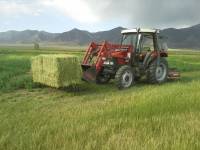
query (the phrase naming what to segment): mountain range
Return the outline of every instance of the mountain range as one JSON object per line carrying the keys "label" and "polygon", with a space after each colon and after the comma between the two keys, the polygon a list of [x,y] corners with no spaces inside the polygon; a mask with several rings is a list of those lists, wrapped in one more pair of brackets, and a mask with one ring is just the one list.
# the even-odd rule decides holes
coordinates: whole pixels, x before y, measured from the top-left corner
{"label": "mountain range", "polygon": [[[115,43],[119,43],[121,35],[121,30],[126,29],[122,27],[118,27],[111,30],[98,32],[90,32],[82,30],[77,29],[75,28],[69,31],[61,33],[51,33],[43,31],[32,30],[18,31],[14,31],[0,32],[0,43],[28,43],[39,42],[44,43],[42,42],[49,43],[63,43],[71,45],[86,45],[90,43],[91,41],[100,42],[106,40]],[[168,46],[171,48],[187,48],[200,49],[200,24],[186,28],[182,28],[180,29],[170,28],[161,30],[161,34],[167,37]]]}

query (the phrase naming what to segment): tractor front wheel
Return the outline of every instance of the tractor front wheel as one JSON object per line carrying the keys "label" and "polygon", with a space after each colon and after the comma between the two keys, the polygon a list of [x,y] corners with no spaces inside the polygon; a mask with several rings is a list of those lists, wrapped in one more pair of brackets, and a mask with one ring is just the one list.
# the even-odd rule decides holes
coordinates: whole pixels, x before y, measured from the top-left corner
{"label": "tractor front wheel", "polygon": [[134,80],[134,75],[131,67],[127,65],[120,67],[116,73],[115,78],[117,87],[120,89],[128,88],[133,84]]}

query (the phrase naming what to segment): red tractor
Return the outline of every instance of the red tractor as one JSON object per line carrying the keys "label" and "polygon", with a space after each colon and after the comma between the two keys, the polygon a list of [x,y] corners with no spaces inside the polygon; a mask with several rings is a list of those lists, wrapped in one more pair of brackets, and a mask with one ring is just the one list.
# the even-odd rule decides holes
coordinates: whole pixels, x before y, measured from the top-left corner
{"label": "red tractor", "polygon": [[103,42],[102,44],[97,44],[92,42],[86,52],[82,65],[83,76],[82,79],[89,82],[91,81],[100,84],[108,83],[110,79],[115,79],[116,84],[119,89],[128,88],[137,81],[143,76],[147,76],[146,77],[149,83],[163,83],[169,78],[175,79],[180,77],[180,73],[175,70],[169,70],[168,65],[166,58],[168,55],[167,50],[167,46],[163,39],[159,34],[159,30],[149,29],[133,29],[129,30],[122,30],[122,37],[121,44],[111,44],[107,42]]}

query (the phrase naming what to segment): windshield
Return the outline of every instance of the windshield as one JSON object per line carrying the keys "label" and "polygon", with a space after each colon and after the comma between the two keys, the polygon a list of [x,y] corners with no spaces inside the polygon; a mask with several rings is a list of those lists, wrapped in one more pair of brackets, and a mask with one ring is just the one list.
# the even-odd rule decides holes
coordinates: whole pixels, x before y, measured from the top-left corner
{"label": "windshield", "polygon": [[124,45],[135,45],[137,36],[137,33],[133,33],[129,34],[125,34],[123,35],[121,44]]}

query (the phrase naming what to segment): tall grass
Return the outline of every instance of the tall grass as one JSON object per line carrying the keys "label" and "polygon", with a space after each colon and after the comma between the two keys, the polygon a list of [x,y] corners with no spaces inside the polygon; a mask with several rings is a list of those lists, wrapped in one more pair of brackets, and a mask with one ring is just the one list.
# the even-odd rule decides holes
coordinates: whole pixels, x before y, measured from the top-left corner
{"label": "tall grass", "polygon": [[[129,89],[119,92],[113,83],[107,85],[97,86],[93,84],[81,83],[79,92],[70,91],[66,89],[64,90],[57,90],[49,88],[32,87],[31,91],[24,89],[24,87],[19,88],[16,86],[27,83],[21,82],[13,81],[16,85],[14,89],[9,92],[9,87],[11,84],[12,75],[20,76],[18,78],[30,77],[29,73],[30,65],[29,58],[36,53],[22,53],[18,54],[15,52],[0,56],[0,67],[4,69],[5,74],[11,74],[9,79],[0,74],[0,79],[7,79],[7,83],[2,80],[8,90],[5,94],[0,88],[0,149],[49,149],[71,149],[69,150],[92,149],[96,150],[101,149],[109,150],[108,149],[118,150],[125,149],[145,149],[150,150],[159,149],[172,149],[177,150],[200,149],[200,99],[200,65],[199,63],[200,53],[179,54],[173,53],[169,59],[170,65],[174,67],[178,67],[182,73],[182,80],[169,82],[161,85],[151,85],[141,82]],[[30,78],[27,82],[32,83]]]}
{"label": "tall grass", "polygon": [[30,62],[28,57],[11,55],[0,55],[0,90],[11,90],[23,88],[30,88],[34,86],[32,82],[32,81],[29,70],[30,70]]}

